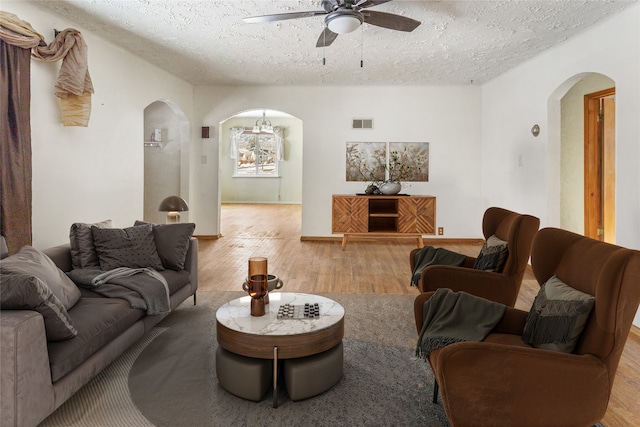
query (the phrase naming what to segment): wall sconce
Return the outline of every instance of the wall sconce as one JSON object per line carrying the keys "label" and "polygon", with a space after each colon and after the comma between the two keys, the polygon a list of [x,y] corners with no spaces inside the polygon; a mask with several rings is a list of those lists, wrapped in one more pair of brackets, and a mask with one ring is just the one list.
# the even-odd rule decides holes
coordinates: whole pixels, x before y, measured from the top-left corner
{"label": "wall sconce", "polygon": [[536,137],[538,136],[540,132],[540,128],[538,124],[536,124],[532,127],[531,132],[534,137]]}
{"label": "wall sconce", "polygon": [[185,200],[178,196],[170,196],[161,201],[158,210],[162,212],[167,212],[166,223],[180,223],[180,212],[187,211],[189,210],[188,204]]}

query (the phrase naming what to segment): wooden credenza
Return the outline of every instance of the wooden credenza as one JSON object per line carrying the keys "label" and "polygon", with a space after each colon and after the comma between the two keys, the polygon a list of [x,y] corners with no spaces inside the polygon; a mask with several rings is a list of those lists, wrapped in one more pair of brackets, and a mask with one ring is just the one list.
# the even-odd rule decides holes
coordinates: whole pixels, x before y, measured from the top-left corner
{"label": "wooden credenza", "polygon": [[416,237],[419,247],[423,246],[422,235],[434,235],[436,227],[436,198],[432,196],[392,196],[370,195],[332,195],[332,234],[343,233],[342,249],[345,249],[348,237],[355,236],[386,237]]}

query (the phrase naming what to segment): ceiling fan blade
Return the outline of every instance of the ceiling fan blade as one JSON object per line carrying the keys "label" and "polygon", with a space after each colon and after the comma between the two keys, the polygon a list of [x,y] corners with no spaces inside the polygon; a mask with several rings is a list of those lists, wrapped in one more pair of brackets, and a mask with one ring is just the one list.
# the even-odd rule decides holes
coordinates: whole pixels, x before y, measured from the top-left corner
{"label": "ceiling fan blade", "polygon": [[362,11],[365,23],[389,29],[407,32],[411,32],[421,24],[421,22],[413,19],[398,15],[384,12],[374,11],[366,10],[368,11]]}
{"label": "ceiling fan blade", "polygon": [[361,8],[365,8],[372,7],[392,1],[393,0],[359,0],[354,6]]}
{"label": "ceiling fan blade", "polygon": [[323,32],[320,35],[317,42],[316,47],[325,47],[331,45],[333,41],[337,38],[338,34],[332,32],[329,28],[325,28]]}
{"label": "ceiling fan blade", "polygon": [[277,14],[265,15],[242,18],[245,23],[257,23],[272,22],[277,21],[310,17],[321,15],[326,15],[327,12],[323,10],[318,10],[316,11],[311,11],[297,12]]}

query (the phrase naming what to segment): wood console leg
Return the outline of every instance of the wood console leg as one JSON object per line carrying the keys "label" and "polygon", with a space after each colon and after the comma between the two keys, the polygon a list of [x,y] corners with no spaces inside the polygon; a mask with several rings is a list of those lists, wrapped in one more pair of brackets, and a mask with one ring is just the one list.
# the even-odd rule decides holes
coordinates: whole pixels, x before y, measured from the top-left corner
{"label": "wood console leg", "polygon": [[424,247],[423,239],[422,235],[420,235],[417,237],[418,243],[418,248],[420,248]]}
{"label": "wood console leg", "polygon": [[342,244],[342,251],[344,251],[347,243],[347,234],[345,234],[343,235]]}

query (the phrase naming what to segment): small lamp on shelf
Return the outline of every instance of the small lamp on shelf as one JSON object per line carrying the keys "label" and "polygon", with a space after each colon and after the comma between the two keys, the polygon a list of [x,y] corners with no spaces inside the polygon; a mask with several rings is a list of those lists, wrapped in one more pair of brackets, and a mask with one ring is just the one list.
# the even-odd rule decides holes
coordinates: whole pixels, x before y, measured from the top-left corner
{"label": "small lamp on shelf", "polygon": [[169,196],[164,199],[160,204],[158,210],[163,212],[167,212],[166,223],[180,223],[180,212],[187,211],[189,210],[188,204],[185,200],[178,196]]}

